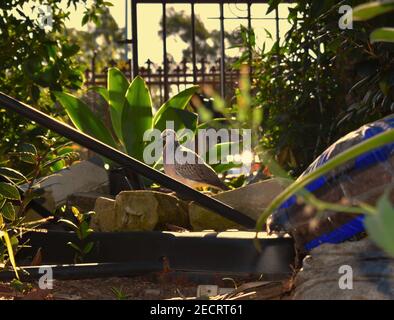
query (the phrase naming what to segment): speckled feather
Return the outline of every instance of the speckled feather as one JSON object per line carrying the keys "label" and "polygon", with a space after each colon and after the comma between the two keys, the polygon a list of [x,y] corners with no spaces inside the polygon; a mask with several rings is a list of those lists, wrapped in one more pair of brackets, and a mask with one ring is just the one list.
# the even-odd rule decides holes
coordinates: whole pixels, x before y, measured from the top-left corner
{"label": "speckled feather", "polygon": [[167,151],[168,143],[164,146],[163,151],[164,168],[166,173],[170,176],[176,179],[193,187],[210,186],[222,190],[227,190],[229,189],[219,178],[214,170],[197,154],[193,151],[189,149],[179,145],[178,141],[174,140],[174,150],[180,146],[181,150],[184,154],[185,158],[190,159],[192,156],[195,160],[193,164],[188,163],[184,164],[176,163],[171,165],[165,163],[165,156]]}
{"label": "speckled feather", "polygon": [[204,160],[191,150],[181,146],[181,150],[186,153],[192,153],[196,160],[194,164],[175,164],[175,169],[176,173],[186,179],[187,179],[205,184],[225,190],[229,188],[218,178],[216,173]]}

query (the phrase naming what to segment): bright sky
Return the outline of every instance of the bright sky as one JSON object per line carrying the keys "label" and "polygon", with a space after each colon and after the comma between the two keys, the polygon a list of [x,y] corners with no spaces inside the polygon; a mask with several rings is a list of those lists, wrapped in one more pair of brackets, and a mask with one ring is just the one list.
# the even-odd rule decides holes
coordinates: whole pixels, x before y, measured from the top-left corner
{"label": "bright sky", "polygon": [[[149,58],[155,62],[162,62],[162,43],[158,34],[160,21],[162,12],[162,8],[160,4],[138,4],[138,11],[139,60],[141,64]],[[252,21],[252,25],[255,30],[257,41],[260,47],[266,40],[268,48],[273,42],[267,39],[265,29],[269,30],[274,37],[276,33],[275,20],[263,20],[260,18],[274,18],[276,14],[272,13],[268,16],[264,16],[268,6],[265,4],[253,4],[251,8],[252,18],[256,19]],[[199,15],[208,30],[219,29],[219,11],[219,5],[215,4],[195,4],[195,13]],[[237,16],[245,17],[247,15],[246,4],[240,4],[233,3],[224,5],[225,15],[226,18],[233,18],[225,20],[225,29],[229,31],[239,28],[240,24],[247,25],[247,19],[238,20],[234,19]],[[114,6],[110,7],[110,11],[117,22],[120,28],[124,28],[126,19],[125,8],[125,0],[111,0]],[[168,51],[174,56],[175,60],[180,61],[182,57],[182,50],[188,45],[179,39],[173,38],[167,40]],[[71,13],[71,18],[67,23],[68,27],[87,30],[87,27],[82,28],[81,23],[84,7],[80,6],[76,11]],[[172,7],[177,11],[185,11],[186,14],[190,14],[190,5],[186,4],[168,4],[168,8]],[[285,20],[281,20],[280,36],[283,36],[288,29],[290,24]],[[284,4],[280,6],[279,15],[286,19],[289,5]],[[237,50],[226,50],[226,55],[231,56],[235,54]],[[131,19],[129,14],[128,21],[128,29],[129,39],[131,37],[130,23]]]}

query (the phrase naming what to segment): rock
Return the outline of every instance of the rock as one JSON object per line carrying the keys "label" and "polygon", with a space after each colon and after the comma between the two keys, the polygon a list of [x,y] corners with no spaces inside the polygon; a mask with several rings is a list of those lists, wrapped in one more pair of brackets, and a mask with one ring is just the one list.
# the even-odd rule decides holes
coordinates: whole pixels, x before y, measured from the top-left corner
{"label": "rock", "polygon": [[[223,192],[212,197],[223,202],[233,207],[239,211],[247,215],[256,221],[266,207],[285,187],[277,179],[270,179],[242,187],[234,190]],[[217,231],[221,231],[229,229],[243,229],[243,227],[204,208],[195,203],[191,203],[189,207],[189,219],[194,231],[208,230],[212,229]]]}
{"label": "rock", "polygon": [[[359,300],[384,299],[394,299],[394,279],[391,277],[394,272],[394,259],[389,257],[372,243],[370,239],[366,238],[359,241],[346,242],[337,245],[325,244],[312,250],[308,256],[303,260],[303,267],[297,275],[295,279],[295,288],[291,299],[302,300],[318,300],[327,299],[350,300],[355,299]],[[341,289],[339,285],[340,278],[350,273],[344,272],[340,273],[340,267],[353,271],[353,289]],[[345,284],[350,284],[346,279]]]}
{"label": "rock", "polygon": [[81,212],[86,212],[94,210],[95,204],[96,204],[96,200],[101,197],[106,197],[107,195],[102,193],[96,192],[79,192],[71,195],[67,197],[67,201],[66,203],[68,207],[76,206]]}
{"label": "rock", "polygon": [[150,231],[156,229],[166,229],[166,223],[182,227],[188,227],[187,208],[187,204],[172,195],[154,191],[135,190],[133,191],[123,191],[114,200],[102,197],[98,198],[94,208],[95,214],[92,219],[90,226],[96,231],[110,232],[121,231]]}
{"label": "rock", "polygon": [[111,232],[117,231],[115,212],[115,200],[102,197],[97,198],[94,209],[95,213],[91,221],[90,226],[94,231]]}
{"label": "rock", "polygon": [[115,208],[115,216],[117,229],[120,231],[148,231],[164,227],[166,223],[183,227],[188,225],[187,212],[187,207],[184,203],[174,196],[167,194],[154,191],[147,191],[140,190],[136,191],[126,191],[122,192],[116,197]]}
{"label": "rock", "polygon": [[[42,205],[52,212],[59,206],[66,204],[68,197],[73,194],[83,192],[91,192],[99,190],[103,193],[108,189],[108,176],[107,172],[97,159],[94,158],[90,160],[79,162],[46,178],[39,186],[44,192]],[[27,214],[27,221],[34,220],[42,218],[31,209]],[[23,188],[28,186],[20,186]]]}

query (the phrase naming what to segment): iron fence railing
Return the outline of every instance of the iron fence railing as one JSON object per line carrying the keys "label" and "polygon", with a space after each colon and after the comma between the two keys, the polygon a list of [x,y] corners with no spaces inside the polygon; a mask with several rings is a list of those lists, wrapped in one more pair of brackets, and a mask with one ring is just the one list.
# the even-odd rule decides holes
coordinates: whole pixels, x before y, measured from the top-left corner
{"label": "iron fence railing", "polygon": [[[162,64],[157,64],[148,59],[143,67],[139,67],[138,74],[144,78],[150,89],[153,96],[162,103],[166,100],[165,87],[166,85],[170,93],[173,94],[192,85],[209,86],[219,94],[222,86],[222,77],[224,73],[224,82],[229,96],[238,85],[239,75],[239,71],[230,67],[227,68],[223,74],[221,71],[221,66],[220,59],[214,62],[208,62],[202,59],[196,63],[196,68],[193,68],[193,62],[184,60],[179,63],[168,63],[168,71],[165,75]],[[108,67],[97,71],[96,69],[94,57],[90,68],[85,71],[86,85],[91,86],[102,86],[106,87],[107,83],[107,68],[117,66],[122,70],[127,78],[131,78],[133,74],[132,69],[132,64],[131,60],[126,62],[118,63],[114,61],[109,62]]]}

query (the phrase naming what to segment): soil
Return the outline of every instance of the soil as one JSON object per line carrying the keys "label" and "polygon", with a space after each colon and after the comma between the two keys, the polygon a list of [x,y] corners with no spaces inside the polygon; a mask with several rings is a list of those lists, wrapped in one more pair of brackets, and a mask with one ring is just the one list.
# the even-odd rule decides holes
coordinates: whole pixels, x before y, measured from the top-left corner
{"label": "soil", "polygon": [[234,289],[235,284],[231,281],[227,281],[227,290],[232,292],[210,297],[196,297],[198,284],[187,283],[181,280],[175,282],[173,277],[168,277],[165,275],[148,275],[130,278],[104,278],[77,280],[58,280],[54,281],[52,290],[43,290],[39,289],[37,283],[23,284],[24,290],[17,290],[14,286],[9,283],[0,283],[0,300],[118,300],[122,299],[135,300],[153,300],[174,299],[178,300],[187,299],[210,299],[214,300],[235,299],[261,300],[272,299],[288,299],[289,285],[290,281],[288,280],[281,282],[264,282],[256,280],[253,282],[238,283],[237,289]]}

